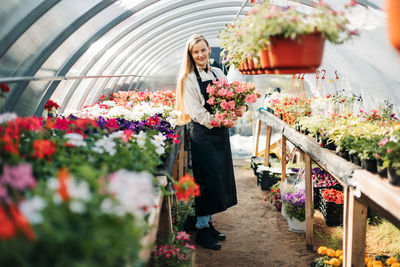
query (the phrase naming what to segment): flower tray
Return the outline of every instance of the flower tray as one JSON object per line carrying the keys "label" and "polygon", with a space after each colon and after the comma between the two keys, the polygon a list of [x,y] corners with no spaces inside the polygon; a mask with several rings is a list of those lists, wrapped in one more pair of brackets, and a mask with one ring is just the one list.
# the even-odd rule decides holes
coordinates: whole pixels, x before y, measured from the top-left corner
{"label": "flower tray", "polygon": [[337,184],[333,186],[318,187],[314,187],[313,189],[314,193],[314,209],[317,209],[321,211],[322,199],[322,191],[326,189],[334,189],[342,191],[341,190],[343,189],[341,185],[339,184]]}
{"label": "flower tray", "polygon": [[260,185],[261,186],[261,190],[269,190],[271,186],[281,180],[280,176],[277,174],[267,171],[262,171],[258,173],[258,182]]}
{"label": "flower tray", "polygon": [[323,215],[325,219],[327,226],[338,226],[343,224],[343,204],[335,204],[337,203],[331,201],[327,201],[323,198],[322,198],[320,210]]}

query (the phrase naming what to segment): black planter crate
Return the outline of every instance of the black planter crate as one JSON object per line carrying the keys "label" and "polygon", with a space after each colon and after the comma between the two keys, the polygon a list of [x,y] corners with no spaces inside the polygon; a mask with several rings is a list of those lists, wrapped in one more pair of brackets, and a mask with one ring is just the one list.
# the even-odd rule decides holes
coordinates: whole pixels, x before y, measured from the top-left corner
{"label": "black planter crate", "polygon": [[327,201],[323,198],[322,198],[320,210],[324,217],[326,222],[327,226],[339,226],[343,224],[343,204],[335,204],[337,203],[331,201]]}
{"label": "black planter crate", "polygon": [[260,171],[257,176],[258,178],[258,183],[261,187],[262,190],[269,190],[271,187],[273,185],[282,179],[280,177],[279,175],[266,170],[262,170],[264,171]]}
{"label": "black planter crate", "polygon": [[321,211],[322,199],[322,191],[326,189],[335,189],[341,191],[343,190],[343,187],[339,184],[337,184],[333,186],[318,187],[314,187],[313,189],[314,193],[314,209],[317,209]]}
{"label": "black planter crate", "polygon": [[250,165],[253,170],[254,175],[257,176],[257,168],[262,165],[263,165],[263,162],[258,159],[258,157],[252,156],[251,159],[251,163]]}

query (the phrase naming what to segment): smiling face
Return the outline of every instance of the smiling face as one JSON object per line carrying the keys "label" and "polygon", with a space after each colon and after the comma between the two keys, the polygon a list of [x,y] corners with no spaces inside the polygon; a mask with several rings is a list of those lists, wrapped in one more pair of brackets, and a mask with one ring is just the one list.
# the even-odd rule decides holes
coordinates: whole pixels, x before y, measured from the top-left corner
{"label": "smiling face", "polygon": [[191,51],[191,54],[194,60],[196,65],[201,68],[205,68],[208,62],[209,58],[210,49],[204,41],[200,41],[194,45]]}

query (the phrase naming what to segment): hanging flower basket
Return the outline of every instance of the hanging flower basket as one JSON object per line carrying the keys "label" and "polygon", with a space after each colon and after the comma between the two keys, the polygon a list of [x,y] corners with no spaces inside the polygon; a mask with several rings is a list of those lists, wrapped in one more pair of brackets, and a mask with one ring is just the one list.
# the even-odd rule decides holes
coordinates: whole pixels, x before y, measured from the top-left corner
{"label": "hanging flower basket", "polygon": [[400,53],[400,1],[396,0],[387,0],[386,3],[386,7],[388,19],[388,23],[389,37],[392,44]]}
{"label": "hanging flower basket", "polygon": [[302,34],[299,38],[294,40],[281,37],[275,37],[271,38],[271,44],[269,48],[269,58],[271,67],[275,69],[275,73],[280,74],[307,73],[314,72],[321,64],[323,53],[325,39],[323,38],[321,33],[317,32],[312,34]]}

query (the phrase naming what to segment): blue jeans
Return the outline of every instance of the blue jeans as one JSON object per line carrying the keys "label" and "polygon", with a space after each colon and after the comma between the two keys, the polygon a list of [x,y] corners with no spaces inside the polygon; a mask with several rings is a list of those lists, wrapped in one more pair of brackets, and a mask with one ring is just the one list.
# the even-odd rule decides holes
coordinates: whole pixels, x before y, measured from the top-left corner
{"label": "blue jeans", "polygon": [[212,222],[212,217],[211,215],[207,215],[205,216],[198,216],[197,219],[196,228],[200,229],[202,228],[209,227],[209,222]]}

